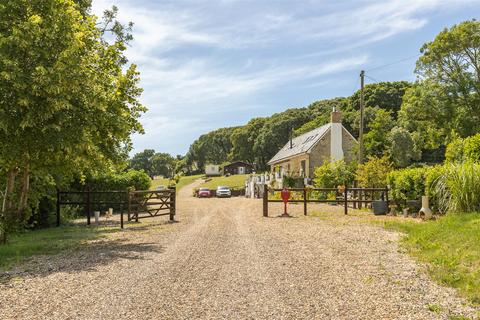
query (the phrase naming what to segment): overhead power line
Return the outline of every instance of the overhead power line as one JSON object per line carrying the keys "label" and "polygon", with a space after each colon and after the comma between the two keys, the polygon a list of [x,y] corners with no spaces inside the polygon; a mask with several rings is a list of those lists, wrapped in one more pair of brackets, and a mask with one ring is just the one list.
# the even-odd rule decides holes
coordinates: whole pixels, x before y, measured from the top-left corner
{"label": "overhead power line", "polygon": [[407,61],[411,59],[419,57],[422,54],[421,53],[405,58],[395,61],[392,62],[387,64],[378,66],[370,69],[368,70],[365,71],[368,72],[375,70],[384,68],[400,63]]}

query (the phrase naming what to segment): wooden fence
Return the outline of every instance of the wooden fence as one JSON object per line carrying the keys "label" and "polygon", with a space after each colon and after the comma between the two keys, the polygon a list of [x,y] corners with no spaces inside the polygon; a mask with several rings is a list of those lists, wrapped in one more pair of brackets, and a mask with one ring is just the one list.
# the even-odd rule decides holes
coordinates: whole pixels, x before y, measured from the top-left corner
{"label": "wooden fence", "polygon": [[122,230],[124,227],[124,211],[127,210],[128,221],[135,220],[137,223],[139,219],[145,218],[169,215],[170,221],[174,221],[176,212],[176,188],[170,188],[164,190],[144,191],[57,191],[56,216],[56,220],[57,226],[60,226],[61,220],[61,206],[79,206],[83,207],[87,218],[87,225],[91,225],[91,216],[93,210],[101,211],[103,209],[114,208],[115,211],[120,211],[120,223]]}
{"label": "wooden fence", "polygon": [[[298,192],[302,194],[302,199],[293,199],[289,200],[289,203],[303,203],[303,209],[304,215],[307,215],[307,203],[332,203],[343,204],[344,208],[344,215],[348,214],[349,203],[351,203],[353,208],[361,208],[363,204],[366,204],[374,202],[377,194],[383,194],[388,208],[389,201],[388,192],[389,192],[388,188],[356,188],[358,187],[349,188],[345,186],[342,191],[337,188],[287,188],[291,192]],[[277,199],[268,199],[269,194],[282,191],[284,189],[269,189],[267,185],[264,185],[263,196],[263,216],[268,217],[268,203],[283,202],[283,200]],[[335,193],[335,199],[318,199],[310,198],[309,194],[313,192]]]}

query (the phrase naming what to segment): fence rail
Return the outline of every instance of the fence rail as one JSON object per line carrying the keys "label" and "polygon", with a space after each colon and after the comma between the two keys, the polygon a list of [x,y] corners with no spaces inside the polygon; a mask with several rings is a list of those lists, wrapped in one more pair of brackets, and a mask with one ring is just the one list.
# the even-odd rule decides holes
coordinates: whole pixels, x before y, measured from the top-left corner
{"label": "fence rail", "polygon": [[[124,227],[124,212],[126,207],[127,211],[128,222],[135,219],[136,223],[140,219],[152,217],[169,215],[170,221],[174,221],[176,212],[176,188],[170,188],[163,190],[155,190],[127,191],[111,190],[93,191],[89,190],[77,191],[57,191],[56,216],[56,223],[59,227],[61,223],[61,207],[67,205],[83,206],[87,219],[87,225],[91,225],[91,215],[93,207],[104,207],[108,206],[115,207],[120,211],[120,223],[122,230]],[[116,200],[105,199],[105,197],[116,199]],[[169,212],[164,213],[165,209]]]}
{"label": "fence rail", "polygon": [[[384,193],[388,208],[389,203],[388,188],[361,188],[344,186],[343,190],[336,188],[287,188],[291,192],[303,192],[302,199],[292,199],[287,202],[292,203],[303,203],[304,207],[303,210],[305,215],[307,215],[307,203],[341,203],[344,207],[344,214],[348,215],[348,204],[353,203],[353,208],[362,207],[362,204],[372,203],[376,201],[374,196],[376,192]],[[268,197],[269,193],[281,192],[284,189],[273,188],[275,189],[269,189],[267,185],[264,185],[263,196],[263,216],[268,217],[269,208],[267,203],[280,203],[284,200],[274,199],[269,199]],[[335,192],[336,196],[335,199],[309,199],[309,193],[314,191],[321,192]],[[349,198],[349,197],[349,193],[354,196]],[[368,199],[368,193],[370,193],[370,199]]]}

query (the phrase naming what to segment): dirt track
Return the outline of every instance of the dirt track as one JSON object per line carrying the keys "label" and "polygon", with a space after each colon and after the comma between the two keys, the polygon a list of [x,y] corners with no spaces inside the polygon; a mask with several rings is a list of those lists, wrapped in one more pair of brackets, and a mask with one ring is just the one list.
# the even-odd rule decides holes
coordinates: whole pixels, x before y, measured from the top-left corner
{"label": "dirt track", "polygon": [[[19,272],[23,280],[0,285],[0,319],[7,319],[448,319],[450,315],[464,314],[473,317],[476,312],[463,304],[454,291],[434,284],[414,262],[397,247],[398,234],[368,225],[330,221],[298,215],[294,218],[262,218],[261,213],[261,201],[240,198],[224,199],[196,199],[191,197],[193,185],[183,188],[179,196],[178,223],[168,224],[161,218],[153,225],[142,224],[138,227],[114,234],[107,240],[93,243],[83,250],[50,257],[38,258],[23,267]],[[428,306],[440,307],[440,313],[430,311]],[[280,212],[280,207],[272,206],[271,213]]]}

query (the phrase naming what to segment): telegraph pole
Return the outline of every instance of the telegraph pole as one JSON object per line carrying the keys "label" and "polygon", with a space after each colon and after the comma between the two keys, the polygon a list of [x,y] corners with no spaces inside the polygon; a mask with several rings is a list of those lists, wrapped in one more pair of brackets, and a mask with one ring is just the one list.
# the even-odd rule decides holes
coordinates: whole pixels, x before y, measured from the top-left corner
{"label": "telegraph pole", "polygon": [[359,151],[358,158],[359,164],[363,164],[364,150],[363,136],[364,124],[364,84],[365,72],[363,69],[360,73],[361,86],[360,97],[360,116],[359,137]]}

